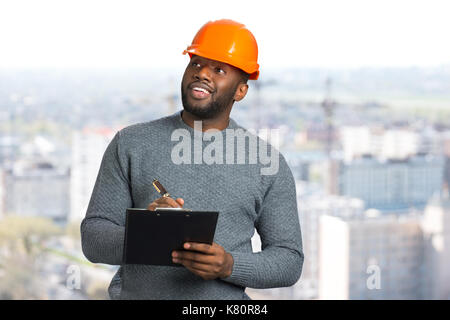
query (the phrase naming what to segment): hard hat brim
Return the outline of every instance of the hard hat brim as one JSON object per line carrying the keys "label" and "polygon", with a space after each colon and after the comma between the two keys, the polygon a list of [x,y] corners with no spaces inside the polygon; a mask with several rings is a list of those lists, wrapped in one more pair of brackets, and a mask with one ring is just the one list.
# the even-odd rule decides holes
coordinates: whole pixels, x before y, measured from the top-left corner
{"label": "hard hat brim", "polygon": [[218,58],[216,54],[210,54],[202,52],[198,50],[197,50],[191,46],[190,45],[187,49],[182,52],[183,55],[188,54],[191,59],[192,55],[196,55],[209,59],[226,63],[239,69],[249,74],[249,80],[257,80],[259,76],[259,65],[255,62],[256,65],[252,67],[241,67],[236,65],[232,62],[233,58],[230,54],[230,58],[225,56],[219,57]]}

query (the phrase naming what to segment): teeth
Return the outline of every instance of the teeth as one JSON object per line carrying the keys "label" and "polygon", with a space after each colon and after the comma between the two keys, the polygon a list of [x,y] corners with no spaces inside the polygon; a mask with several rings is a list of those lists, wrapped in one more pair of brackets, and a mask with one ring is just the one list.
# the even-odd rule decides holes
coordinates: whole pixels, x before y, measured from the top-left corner
{"label": "teeth", "polygon": [[202,88],[196,87],[195,87],[192,89],[203,92],[208,94],[209,92],[206,90]]}

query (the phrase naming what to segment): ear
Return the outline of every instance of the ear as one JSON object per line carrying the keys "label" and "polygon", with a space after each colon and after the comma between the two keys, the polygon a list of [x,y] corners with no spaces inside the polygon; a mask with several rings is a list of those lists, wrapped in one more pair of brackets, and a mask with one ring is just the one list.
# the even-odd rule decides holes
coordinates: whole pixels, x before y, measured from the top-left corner
{"label": "ear", "polygon": [[248,90],[248,84],[242,82],[238,84],[234,97],[234,101],[239,101],[243,99],[246,95]]}

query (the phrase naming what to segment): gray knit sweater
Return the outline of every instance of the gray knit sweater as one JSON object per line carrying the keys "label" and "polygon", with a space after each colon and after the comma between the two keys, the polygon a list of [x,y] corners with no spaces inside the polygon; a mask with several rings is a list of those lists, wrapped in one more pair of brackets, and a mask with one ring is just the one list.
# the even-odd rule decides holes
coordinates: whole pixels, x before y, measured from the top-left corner
{"label": "gray knit sweater", "polygon": [[[267,288],[291,286],[300,278],[303,262],[302,241],[297,209],[295,183],[291,172],[283,156],[279,153],[279,168],[276,174],[261,174],[261,168],[269,166],[258,161],[255,165],[248,159],[242,164],[238,164],[236,158],[233,165],[225,160],[230,151],[223,150],[223,163],[195,163],[194,158],[195,143],[205,148],[216,138],[207,141],[183,121],[179,110],[173,115],[149,122],[132,125],[121,130],[116,134],[105,152],[85,218],[81,224],[82,245],[83,253],[91,262],[121,266],[109,285],[109,294],[112,299],[250,299],[245,293],[245,288]],[[126,208],[145,208],[160,196],[151,184],[155,178],[160,180],[173,198],[182,197],[185,202],[184,207],[195,210],[209,210],[220,211],[214,241],[233,256],[234,262],[231,276],[222,279],[204,280],[183,267],[140,265],[127,265],[122,263]],[[174,163],[173,150],[182,139],[173,141],[172,133],[177,129],[182,129],[187,138],[192,137],[191,162]],[[261,238],[261,252],[253,252],[251,241],[256,228]],[[226,129],[243,129],[231,118]],[[269,144],[268,151],[275,152]],[[209,133],[202,133],[207,138]]]}

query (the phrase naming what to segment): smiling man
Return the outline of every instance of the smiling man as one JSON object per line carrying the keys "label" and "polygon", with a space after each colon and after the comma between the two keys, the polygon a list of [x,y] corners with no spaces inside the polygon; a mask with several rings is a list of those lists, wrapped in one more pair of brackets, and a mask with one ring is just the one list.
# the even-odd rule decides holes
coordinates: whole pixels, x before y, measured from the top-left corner
{"label": "smiling man", "polygon": [[[229,64],[202,57],[201,56],[193,55],[189,64],[184,73],[182,84],[182,100],[184,109],[186,112],[185,120],[192,122],[194,120],[203,120],[207,125],[206,129],[210,128],[224,129],[228,123],[229,116],[233,102],[242,100],[246,95],[248,88],[247,82],[249,75],[243,71]],[[211,125],[215,123],[220,125],[218,127]]]}
{"label": "smiling man", "polygon": [[[92,262],[121,266],[111,282],[109,292],[111,299],[249,299],[244,288],[273,288],[293,285],[300,278],[303,262],[302,241],[297,209],[295,183],[291,172],[283,156],[279,156],[278,170],[272,174],[261,174],[262,163],[252,162],[235,164],[194,162],[181,164],[173,161],[173,133],[181,130],[181,136],[187,139],[194,137],[190,150],[196,159],[197,146],[203,147],[206,141],[216,140],[227,145],[226,135],[244,131],[247,138],[252,136],[229,117],[233,104],[246,96],[249,87],[247,81],[258,79],[259,73],[257,42],[251,32],[243,25],[231,20],[219,20],[206,23],[197,33],[192,43],[184,52],[189,54],[190,60],[183,77],[181,86],[183,110],[164,118],[127,127],[118,132],[105,152],[86,215],[81,225],[83,253]],[[122,264],[126,209],[132,207],[154,209],[158,207],[180,208],[184,206],[196,210],[220,211],[213,244],[186,243],[183,250],[171,252],[173,261],[183,267]],[[175,197],[160,197],[151,184],[156,177]],[[251,239],[256,229],[260,234],[262,246],[260,252],[253,252]],[[256,153],[246,144],[237,147],[227,148],[224,157],[235,158],[241,147]],[[252,137],[259,142],[258,147],[278,156],[277,150],[257,137]]]}

